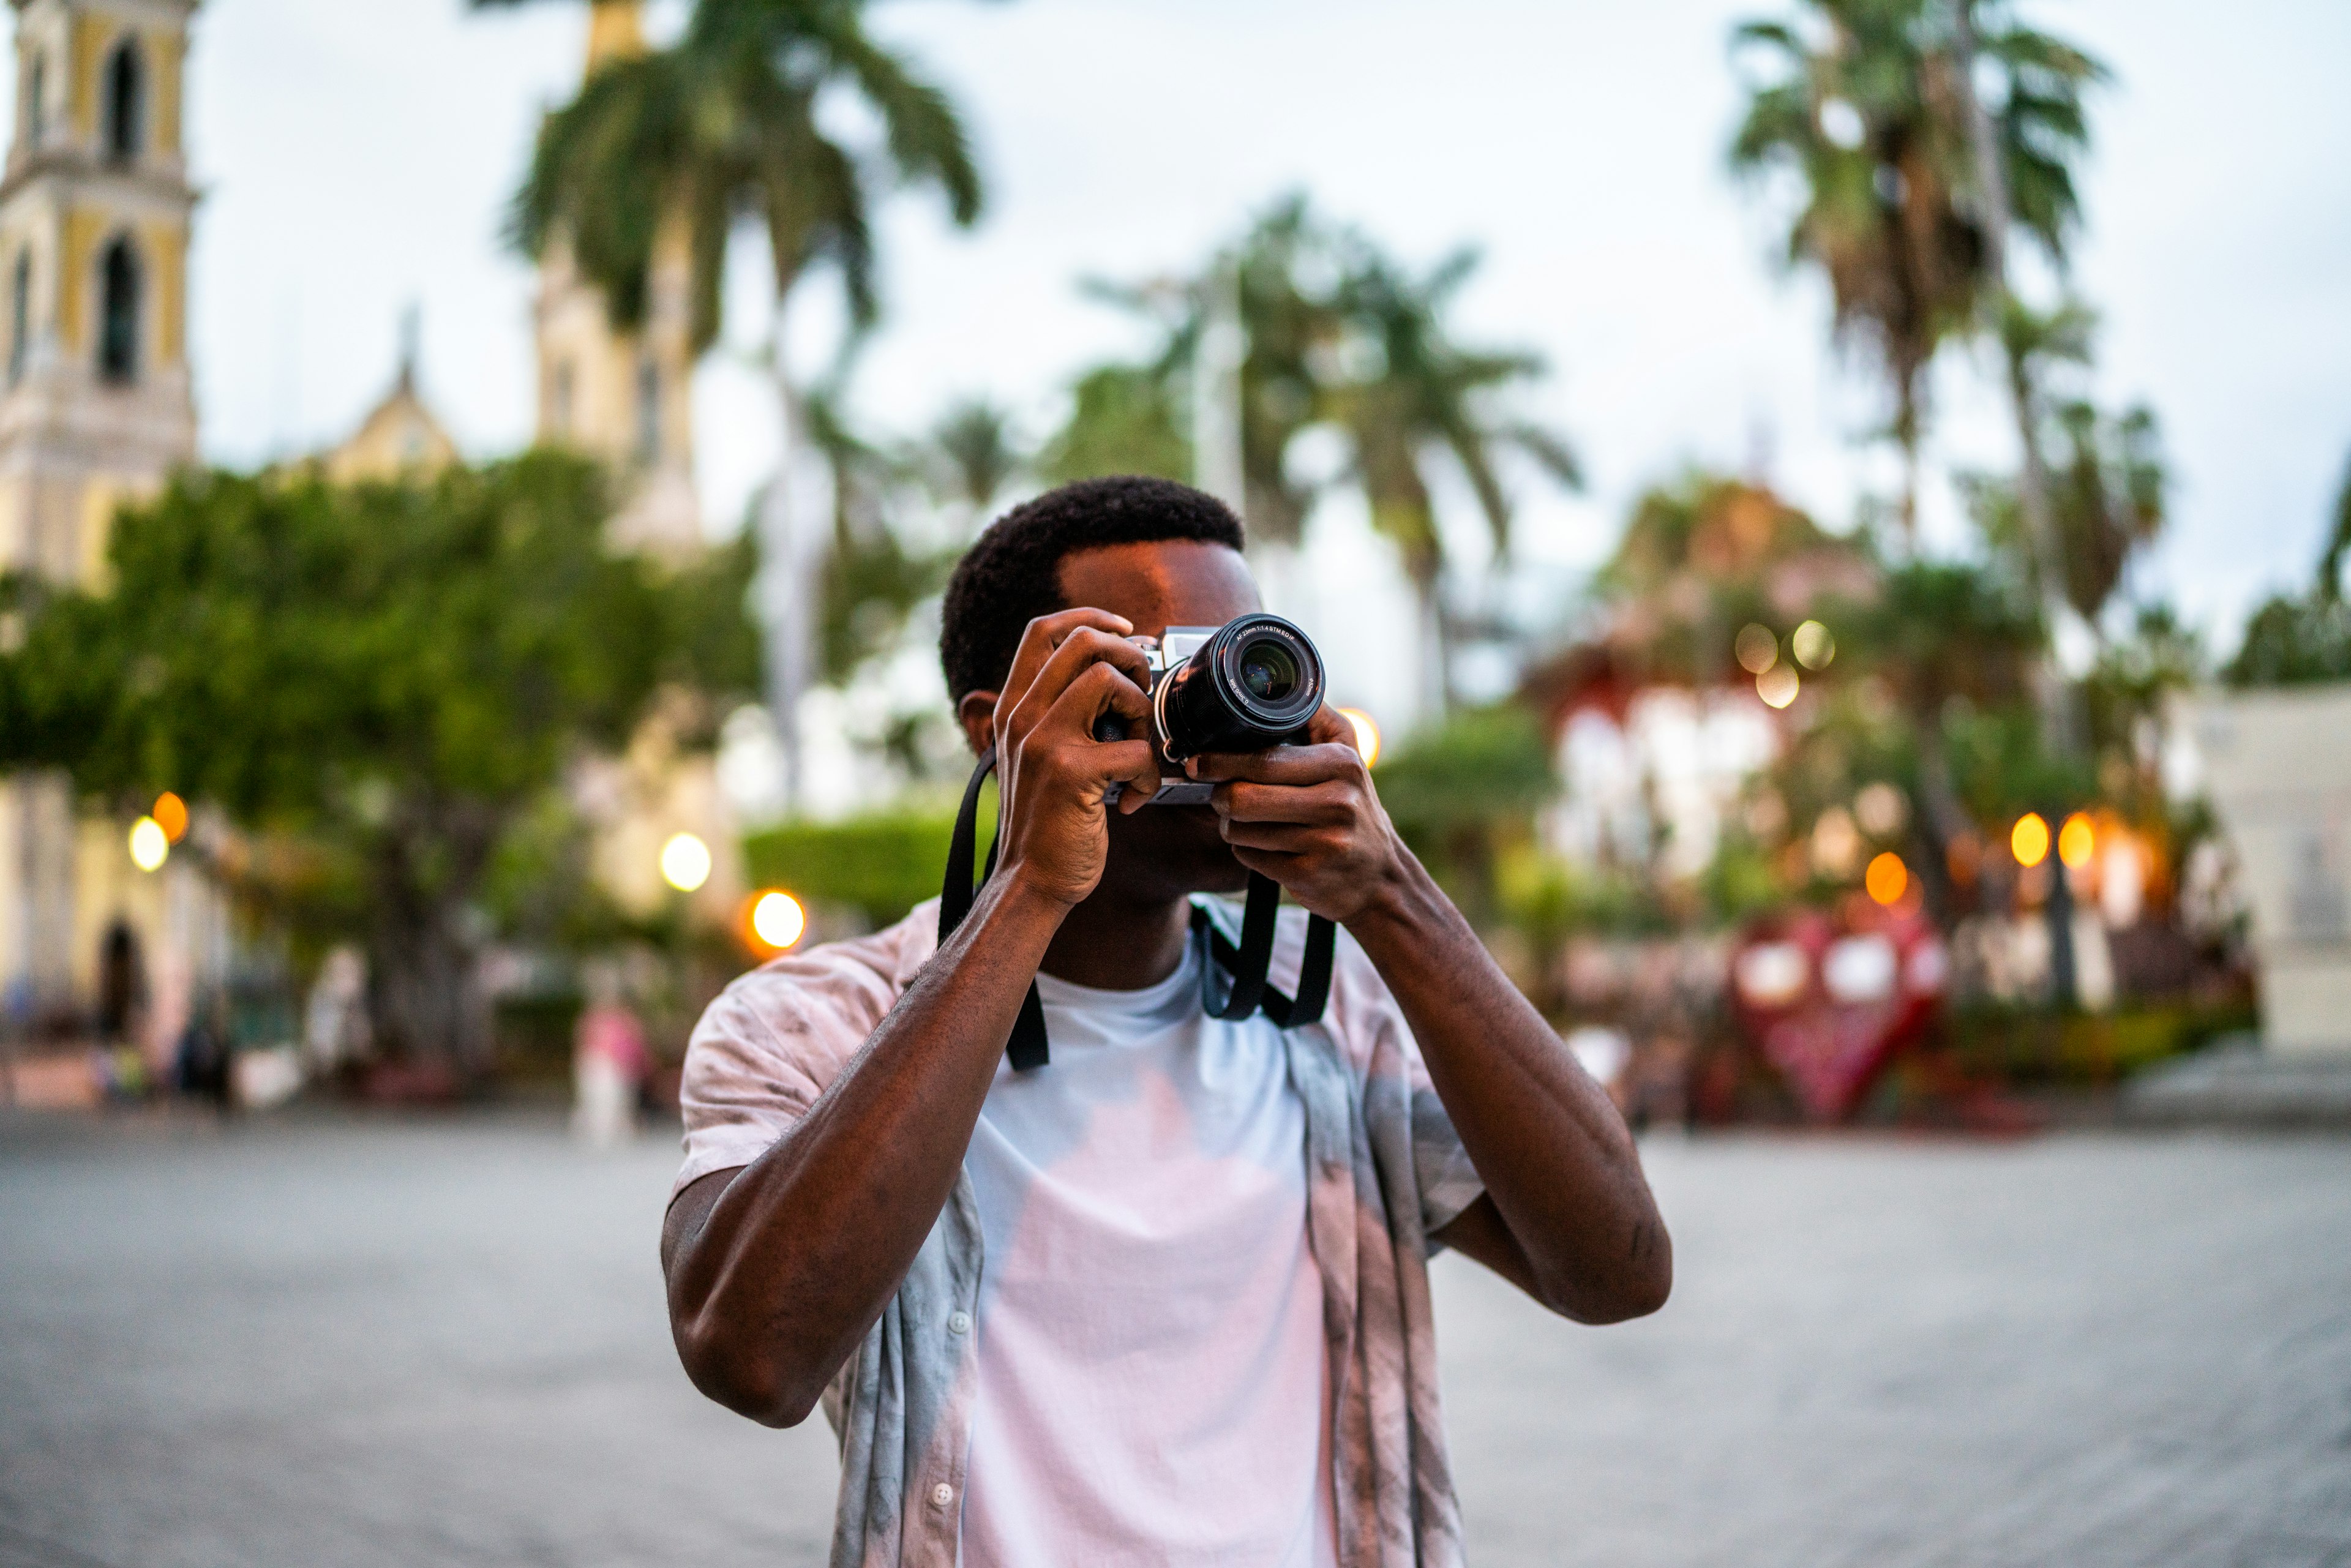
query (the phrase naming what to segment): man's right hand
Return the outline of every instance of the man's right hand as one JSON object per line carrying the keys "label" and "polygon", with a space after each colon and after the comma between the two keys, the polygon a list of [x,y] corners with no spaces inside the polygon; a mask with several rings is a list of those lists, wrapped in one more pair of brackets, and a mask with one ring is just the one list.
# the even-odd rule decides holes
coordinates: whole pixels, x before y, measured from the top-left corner
{"label": "man's right hand", "polygon": [[1094,738],[1095,726],[1104,714],[1116,713],[1136,736],[1149,736],[1148,664],[1127,620],[1096,609],[1074,609],[1039,618],[1028,625],[996,706],[994,726],[1001,795],[999,865],[1016,882],[1067,909],[1091,894],[1100,879],[1107,854],[1106,796],[1113,783],[1125,784],[1118,810],[1129,813],[1147,804],[1160,785],[1157,761],[1147,737],[1107,742]]}

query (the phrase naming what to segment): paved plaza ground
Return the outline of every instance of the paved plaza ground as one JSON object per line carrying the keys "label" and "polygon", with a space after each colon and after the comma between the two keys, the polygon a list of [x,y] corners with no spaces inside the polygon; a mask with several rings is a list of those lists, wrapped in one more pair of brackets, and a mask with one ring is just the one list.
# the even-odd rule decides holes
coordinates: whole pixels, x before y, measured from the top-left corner
{"label": "paved plaza ground", "polygon": [[[2001,1145],[1749,1137],[1653,1140],[1645,1151],[1677,1241],[1677,1290],[1659,1318],[1601,1332],[1554,1322],[1458,1259],[1437,1266],[1447,1410],[1476,1565],[1787,1565],[2351,1564],[2351,1142],[2172,1135],[2068,1137]],[[517,1564],[700,1568],[821,1563],[835,1468],[822,1424],[773,1434],[700,1401],[674,1364],[664,1324],[653,1240],[674,1155],[665,1140],[603,1157],[569,1147],[550,1120],[345,1121],[298,1116],[276,1122],[0,1120],[0,1568]]]}

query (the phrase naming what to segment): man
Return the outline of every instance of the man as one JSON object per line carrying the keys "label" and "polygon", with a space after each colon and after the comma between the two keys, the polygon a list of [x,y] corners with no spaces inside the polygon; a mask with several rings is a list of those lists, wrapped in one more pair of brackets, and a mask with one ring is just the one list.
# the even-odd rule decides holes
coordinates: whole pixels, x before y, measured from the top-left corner
{"label": "man", "polygon": [[[781,959],[737,981],[705,1014],[689,1048],[684,1088],[687,1152],[663,1236],[674,1336],[689,1375],[712,1398],[768,1425],[796,1425],[822,1398],[843,1447],[834,1564],[1030,1565],[1204,1563],[1326,1568],[1458,1563],[1459,1522],[1441,1434],[1425,1258],[1438,1245],[1468,1253],[1563,1316],[1605,1323],[1656,1311],[1670,1288],[1669,1243],[1623,1122],[1396,836],[1340,717],[1323,709],[1306,744],[1187,764],[1217,787],[1212,807],[1144,806],[1161,774],[1148,736],[1145,661],[1129,636],[1223,622],[1259,607],[1237,518],[1208,496],[1166,482],[1123,477],[1064,486],[1008,513],[964,558],[946,593],[941,657],[969,745],[998,754],[1000,863],[943,946],[928,904],[886,932]],[[1205,1012],[1193,895],[1238,892],[1254,869],[1343,931],[1322,1021],[1291,1030]],[[1044,1003],[1050,1065],[1015,1072],[1005,1046],[1033,978]],[[1272,980],[1295,984],[1305,917],[1286,910]],[[1113,714],[1138,738],[1098,740]]]}

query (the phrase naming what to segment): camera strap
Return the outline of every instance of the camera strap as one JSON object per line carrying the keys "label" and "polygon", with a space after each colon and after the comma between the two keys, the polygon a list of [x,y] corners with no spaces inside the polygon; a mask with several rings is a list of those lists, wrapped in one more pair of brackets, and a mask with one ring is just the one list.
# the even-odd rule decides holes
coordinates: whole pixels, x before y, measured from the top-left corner
{"label": "camera strap", "polygon": [[[1310,915],[1297,993],[1292,998],[1269,987],[1268,978],[1281,888],[1271,879],[1252,872],[1245,903],[1240,944],[1237,946],[1219,931],[1205,907],[1194,905],[1191,930],[1208,950],[1203,978],[1204,1005],[1217,1018],[1236,1022],[1261,1010],[1279,1029],[1301,1028],[1319,1021],[1325,1008],[1334,959],[1335,926],[1321,916]],[[983,752],[962,796],[952,833],[941,895],[937,939],[942,947],[969,913],[976,895],[977,821],[982,785],[997,765],[994,746]],[[1026,1071],[1047,1064],[1050,1055],[1040,995],[1032,979],[1008,1040],[1007,1055],[1014,1071]],[[1213,996],[1217,969],[1231,974],[1230,988],[1220,1002]],[[997,866],[998,845],[993,842],[977,881],[983,884]]]}

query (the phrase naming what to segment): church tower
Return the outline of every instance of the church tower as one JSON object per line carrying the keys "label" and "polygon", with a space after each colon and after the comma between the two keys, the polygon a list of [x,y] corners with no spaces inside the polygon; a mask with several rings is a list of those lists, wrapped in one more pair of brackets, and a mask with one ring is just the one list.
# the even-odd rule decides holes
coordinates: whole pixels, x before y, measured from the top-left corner
{"label": "church tower", "polygon": [[0,194],[0,554],[10,565],[57,581],[89,582],[101,567],[114,507],[158,486],[171,469],[195,457],[195,423],[185,342],[186,246],[193,199],[182,147],[182,69],[193,0],[11,0],[16,12],[17,114]]}
{"label": "church tower", "polygon": [[[186,252],[193,202],[183,147],[183,65],[193,0],[10,0],[16,15],[16,109],[0,193],[0,567],[60,584],[99,585],[115,507],[155,490],[172,468],[195,457],[195,423],[186,352]],[[117,828],[78,821],[63,779],[20,778],[0,782],[0,986],[17,1018],[62,1006],[90,990],[105,922],[133,916],[118,885],[136,882]],[[150,886],[131,896],[152,902],[161,893]]]}
{"label": "church tower", "polygon": [[[611,524],[614,543],[676,558],[702,548],[699,506],[693,474],[691,298],[691,256],[682,227],[664,234],[649,284],[645,323],[639,332],[620,335],[611,328],[603,294],[577,270],[569,245],[559,235],[546,249],[535,313],[538,377],[538,438],[544,444],[569,446],[603,461],[616,478],[622,509]],[[645,50],[641,0],[597,0],[590,7],[587,76]]]}

